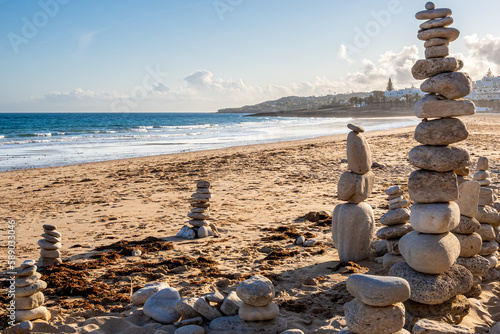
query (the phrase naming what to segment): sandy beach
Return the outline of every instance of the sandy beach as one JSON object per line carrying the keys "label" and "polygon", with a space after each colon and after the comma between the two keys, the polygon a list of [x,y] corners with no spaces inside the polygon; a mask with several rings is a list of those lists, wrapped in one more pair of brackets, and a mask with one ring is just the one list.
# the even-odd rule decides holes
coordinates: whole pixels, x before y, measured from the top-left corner
{"label": "sandy beach", "polygon": [[[342,306],[352,298],[344,287],[349,273],[360,272],[378,275],[386,274],[373,251],[372,258],[355,266],[339,266],[338,255],[331,242],[331,227],[325,222],[312,222],[303,218],[307,213],[325,211],[331,213],[335,205],[341,203],[336,197],[336,186],[340,176],[346,169],[346,134],[313,139],[188,153],[0,173],[0,212],[5,227],[9,220],[16,221],[17,264],[27,259],[37,260],[40,254],[37,242],[41,237],[43,224],[54,224],[62,234],[62,259],[69,266],[60,272],[61,281],[57,282],[55,274],[41,272],[48,284],[45,303],[51,314],[50,326],[57,329],[64,325],[79,329],[86,319],[99,316],[114,316],[137,314],[138,308],[129,304],[131,285],[134,291],[150,282],[165,281],[179,290],[181,297],[192,297],[215,291],[226,293],[235,289],[239,282],[259,272],[272,280],[277,291],[275,300],[290,328],[298,328],[307,333],[335,333],[345,326]],[[414,127],[400,129],[366,132],[373,155],[373,160],[381,166],[374,168],[376,183],[374,192],[367,201],[373,208],[377,220],[388,210],[384,191],[394,185],[406,186],[409,175],[415,168],[408,163],[408,151],[418,144],[413,138]],[[493,184],[500,187],[500,115],[491,114],[463,117],[471,136],[459,146],[469,149],[473,163],[481,156],[489,157]],[[211,212],[221,234],[220,238],[184,240],[174,236],[188,220],[189,198],[196,188],[196,180],[209,180],[212,184],[213,192]],[[500,319],[500,283],[485,280],[482,284],[483,292],[462,324],[480,333],[488,333],[488,329]],[[320,241],[316,246],[309,248],[293,245],[298,234]],[[142,257],[129,256],[132,248],[143,249]],[[1,228],[1,239],[7,240],[6,228]],[[2,254],[7,252],[6,243],[2,241]],[[133,244],[149,237],[144,244]],[[81,297],[84,286],[87,298]],[[1,271],[7,271],[4,262]]]}

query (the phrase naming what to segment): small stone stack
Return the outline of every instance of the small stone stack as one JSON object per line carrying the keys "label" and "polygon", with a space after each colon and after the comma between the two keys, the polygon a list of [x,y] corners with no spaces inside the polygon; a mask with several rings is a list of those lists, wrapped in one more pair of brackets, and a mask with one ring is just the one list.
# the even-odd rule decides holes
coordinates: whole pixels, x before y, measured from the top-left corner
{"label": "small stone stack", "polygon": [[385,226],[377,231],[377,237],[386,241],[388,253],[383,256],[383,265],[385,269],[389,269],[396,263],[405,261],[399,250],[399,238],[414,230],[409,223],[410,219],[410,211],[409,207],[411,204],[410,200],[406,198],[403,190],[398,186],[394,186],[386,190],[386,194],[388,195],[389,211],[380,218],[380,223]]}
{"label": "small stone stack", "polygon": [[482,240],[481,235],[475,232],[480,230],[480,224],[475,218],[478,212],[477,205],[479,198],[479,192],[480,186],[478,182],[474,181],[465,181],[459,187],[459,198],[456,202],[460,209],[460,223],[452,232],[456,236],[460,243],[460,256],[455,263],[463,266],[469,270],[473,276],[473,286],[470,291],[466,293],[466,297],[478,297],[482,291],[480,284],[482,280],[481,277],[485,275],[489,268],[489,262],[482,257],[478,255],[482,246]]}
{"label": "small stone stack", "polygon": [[208,210],[209,210],[212,193],[210,189],[211,183],[200,179],[197,183],[197,187],[196,192],[192,194],[190,201],[192,209],[188,215],[190,227],[186,225],[181,230],[176,236],[189,239],[200,238],[204,238],[212,236],[218,236],[217,227],[211,222],[206,221],[211,219]]}
{"label": "small stone stack", "polygon": [[37,267],[35,261],[26,259],[16,271],[17,273],[15,283],[16,290],[15,293],[16,321],[19,322],[40,319],[49,320],[49,312],[43,305],[45,300],[42,292],[47,286],[46,281],[40,280],[41,274],[37,272]]}
{"label": "small stone stack", "polygon": [[367,259],[369,255],[375,227],[375,220],[372,208],[368,203],[364,202],[372,192],[374,184],[374,175],[371,171],[372,160],[370,148],[362,133],[364,129],[353,124],[348,124],[348,128],[352,131],[348,134],[347,141],[347,163],[350,170],[342,174],[338,182],[337,193],[338,199],[347,202],[336,206],[333,212],[332,219],[332,238],[334,246],[337,248],[340,261],[361,261]]}
{"label": "small stone stack", "polygon": [[389,334],[394,333],[411,333],[403,328],[405,321],[405,307],[402,303],[410,297],[410,287],[406,280],[396,277],[390,277],[367,275],[355,274],[348,277],[346,282],[347,290],[356,298],[344,305],[345,316],[347,327],[341,330],[340,333],[385,333]]}
{"label": "small stone stack", "polygon": [[479,182],[480,186],[477,219],[481,225],[481,226],[478,232],[481,236],[483,241],[481,250],[479,254],[485,258],[490,262],[490,269],[495,268],[498,263],[498,251],[499,245],[496,240],[498,233],[497,228],[500,222],[499,219],[499,214],[493,205],[495,201],[494,191],[492,187],[490,187],[491,182],[489,168],[489,160],[485,157],[479,157],[476,168],[476,172],[473,177],[475,181]]}
{"label": "small stone stack", "polygon": [[[454,21],[451,17],[452,11],[446,8],[435,8],[434,3],[428,2],[425,10],[417,13],[416,18],[420,20],[428,20],[419,27],[418,38],[425,41],[426,59],[418,60],[411,70],[415,79],[426,79],[419,88],[428,94],[415,104],[415,115],[423,120],[415,129],[415,140],[422,144],[413,148],[409,154],[409,163],[420,169],[411,173],[408,184],[409,197],[414,203],[411,209],[410,223],[415,231],[406,234],[399,242],[399,250],[407,262],[394,264],[388,274],[406,279],[411,287],[411,301],[426,305],[437,305],[468,292],[472,287],[473,280],[472,275],[466,268],[455,263],[461,252],[461,245],[456,236],[450,232],[460,224],[460,208],[455,202],[459,197],[457,177],[453,171],[470,166],[469,154],[467,150],[449,145],[464,141],[469,135],[464,123],[456,117],[475,114],[475,106],[471,101],[462,99],[471,93],[472,81],[469,75],[457,71],[463,67],[463,62],[453,58],[446,58],[449,52],[448,44],[459,37],[459,30],[447,27]],[[411,313],[407,306],[407,312]]]}
{"label": "small stone stack", "polygon": [[243,303],[240,306],[238,313],[240,318],[245,321],[263,321],[275,319],[279,314],[279,307],[272,301],[275,296],[275,290],[271,281],[262,275],[255,275],[239,284],[236,291],[237,295]]}
{"label": "small stone stack", "polygon": [[51,225],[45,224],[44,226],[43,224],[44,232],[42,235],[43,239],[41,239],[37,242],[41,249],[41,255],[38,261],[38,267],[43,268],[52,265],[58,265],[62,263],[60,249],[62,247],[61,242],[61,233],[57,231],[55,225]]}

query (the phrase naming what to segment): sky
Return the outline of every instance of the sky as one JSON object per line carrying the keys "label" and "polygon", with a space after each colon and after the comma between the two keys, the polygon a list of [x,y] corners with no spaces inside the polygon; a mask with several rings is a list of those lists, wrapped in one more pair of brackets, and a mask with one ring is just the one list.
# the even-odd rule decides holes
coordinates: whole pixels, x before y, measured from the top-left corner
{"label": "sky", "polygon": [[[424,55],[423,42],[417,39],[418,26],[423,22],[415,19],[415,13],[424,9],[425,1],[407,0],[364,0],[348,1],[326,0],[11,0],[0,0],[0,112],[37,111],[68,111],[132,112],[153,111],[176,112],[211,112],[223,108],[247,105],[287,96],[315,96],[360,91],[384,90],[390,77],[397,89],[421,84],[411,77],[411,66]],[[500,0],[469,1],[463,0],[436,0],[436,7],[450,7],[453,11],[454,27],[461,31],[460,37],[450,45],[452,55],[465,60],[464,70],[475,80],[481,79],[490,67],[495,75],[500,75],[500,25],[498,21]]]}

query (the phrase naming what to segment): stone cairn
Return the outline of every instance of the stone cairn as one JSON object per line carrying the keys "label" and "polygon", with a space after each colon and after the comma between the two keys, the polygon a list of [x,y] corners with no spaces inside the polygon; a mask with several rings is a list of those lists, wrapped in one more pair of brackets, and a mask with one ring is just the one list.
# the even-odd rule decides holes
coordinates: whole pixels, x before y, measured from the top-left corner
{"label": "stone cairn", "polygon": [[58,265],[62,263],[60,249],[62,247],[61,242],[61,233],[57,231],[55,225],[43,225],[44,231],[42,235],[43,239],[39,239],[38,244],[41,249],[41,255],[38,261],[38,266],[42,268],[52,265]]}
{"label": "stone cairn", "polygon": [[376,235],[380,239],[386,240],[386,242],[388,253],[383,256],[383,265],[385,269],[390,269],[393,264],[405,261],[399,250],[399,238],[414,230],[409,223],[410,219],[410,211],[409,207],[411,204],[410,200],[405,197],[404,192],[399,186],[394,186],[386,190],[387,198],[389,206],[389,211],[380,218],[380,223],[385,226],[377,231]]}
{"label": "stone cairn", "polygon": [[335,206],[332,216],[332,238],[334,247],[338,250],[338,254],[341,262],[348,261],[362,261],[369,257],[375,226],[375,220],[372,208],[368,203],[364,202],[373,191],[374,181],[374,175],[371,171],[372,160],[370,148],[362,133],[364,129],[353,124],[348,124],[348,128],[352,131],[348,134],[347,141],[347,160],[349,171],[344,172],[341,176],[338,183],[337,192],[338,199],[348,202]]}
{"label": "stone cairn", "polygon": [[410,286],[404,279],[396,277],[389,277],[358,274],[353,274],[346,281],[347,291],[356,298],[344,305],[345,316],[347,327],[341,330],[340,333],[396,333],[401,334],[409,332],[403,328],[405,324],[405,307],[402,303],[410,297]]}
{"label": "stone cairn", "polygon": [[40,319],[49,320],[49,315],[48,311],[43,305],[45,300],[42,292],[47,286],[46,281],[40,280],[41,274],[37,272],[37,267],[35,261],[26,259],[16,271],[17,273],[15,283],[16,290],[15,295],[16,319],[19,322]]}
{"label": "stone cairn", "polygon": [[199,180],[197,183],[197,187],[196,192],[192,194],[190,201],[192,209],[188,215],[190,219],[188,222],[191,226],[185,225],[176,236],[188,239],[200,238],[204,238],[212,236],[218,236],[218,232],[214,223],[206,221],[211,219],[208,211],[210,206],[210,200],[212,196],[212,193],[210,189],[211,184],[207,181]]}
{"label": "stone cairn", "polygon": [[480,228],[478,232],[482,238],[482,245],[479,254],[489,261],[490,265],[490,269],[494,269],[498,263],[498,251],[499,245],[496,240],[498,233],[498,229],[497,228],[500,223],[498,211],[494,207],[495,198],[493,188],[490,186],[491,182],[489,168],[489,160],[485,157],[480,157],[478,160],[475,173],[473,179],[480,184],[479,195],[477,219],[480,224]]}
{"label": "stone cairn", "polygon": [[469,270],[473,276],[473,286],[470,291],[465,294],[468,297],[478,297],[482,291],[480,284],[484,275],[485,275],[489,268],[489,261],[478,255],[481,250],[482,244],[482,239],[481,235],[477,233],[480,229],[481,225],[475,218],[478,212],[477,206],[479,199],[479,192],[480,186],[478,182],[474,181],[466,181],[459,185],[459,198],[456,202],[460,209],[460,223],[452,232],[456,236],[460,243],[460,255],[456,263],[463,266]]}
{"label": "stone cairn", "polygon": [[422,91],[430,93],[416,103],[414,112],[417,117],[424,119],[415,129],[415,140],[422,144],[412,149],[409,154],[409,163],[420,169],[411,173],[408,184],[409,197],[414,203],[411,209],[410,223],[415,230],[400,238],[399,249],[406,262],[395,264],[389,271],[389,275],[403,278],[407,280],[411,288],[410,300],[405,303],[407,313],[411,315],[415,309],[432,309],[426,306],[437,305],[459,299],[465,303],[469,301],[462,295],[472,289],[473,279],[471,272],[464,267],[455,263],[461,252],[461,245],[456,236],[450,232],[460,224],[460,209],[456,201],[459,197],[457,177],[453,171],[470,166],[469,153],[464,149],[449,145],[465,140],[468,136],[468,132],[463,122],[455,117],[475,114],[475,106],[470,100],[461,99],[471,93],[472,81],[469,75],[457,71],[463,67],[463,62],[453,58],[446,58],[449,53],[449,42],[456,40],[460,34],[457,29],[447,27],[454,22],[451,17],[452,11],[446,8],[436,8],[431,1],[425,5],[426,10],[416,13],[416,19],[428,20],[419,26],[418,38],[425,41],[425,53],[426,59],[418,60],[411,70],[415,79],[426,79],[420,87]]}

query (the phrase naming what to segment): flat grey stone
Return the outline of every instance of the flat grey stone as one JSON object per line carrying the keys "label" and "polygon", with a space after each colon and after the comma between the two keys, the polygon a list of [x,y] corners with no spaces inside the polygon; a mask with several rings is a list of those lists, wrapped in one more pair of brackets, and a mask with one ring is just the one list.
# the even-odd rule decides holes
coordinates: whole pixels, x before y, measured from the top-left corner
{"label": "flat grey stone", "polygon": [[425,49],[425,55],[426,59],[440,58],[447,57],[449,54],[449,47],[446,45],[441,45],[437,46],[432,46]]}
{"label": "flat grey stone", "polygon": [[211,228],[207,226],[202,226],[198,228],[197,234],[198,238],[206,238],[214,235],[214,234]]}
{"label": "flat grey stone", "polygon": [[157,283],[147,284],[142,288],[133,293],[132,297],[131,298],[131,303],[135,305],[143,305],[147,300],[148,299],[157,292],[165,288],[171,287],[168,283],[164,282],[159,282]]}
{"label": "flat grey stone", "polygon": [[220,309],[222,313],[229,316],[232,315],[237,315],[239,310],[239,309],[243,303],[243,302],[237,295],[235,291],[231,291],[226,297],[221,306]]}
{"label": "flat grey stone", "polygon": [[413,227],[409,224],[401,224],[399,225],[387,226],[382,228],[377,231],[376,236],[380,239],[387,239],[398,238],[403,236],[412,231],[413,231]]}
{"label": "flat grey stone", "polygon": [[229,316],[218,318],[210,322],[209,328],[213,334],[219,333],[228,334],[277,334],[287,329],[287,323],[285,319],[278,317],[272,320],[255,322],[246,322],[238,316]]}
{"label": "flat grey stone", "polygon": [[62,236],[63,235],[59,232],[55,230],[44,230],[44,233],[50,236],[57,237],[57,238],[61,238]]}
{"label": "flat grey stone", "polygon": [[367,305],[356,299],[344,304],[344,312],[347,326],[353,331],[357,333],[393,333],[403,329],[405,321],[405,309],[403,303],[395,303],[394,305],[381,307],[375,307]]}
{"label": "flat grey stone", "polygon": [[417,38],[424,41],[435,38],[443,38],[448,40],[451,42],[455,40],[459,37],[460,33],[460,31],[454,28],[448,28],[436,28],[420,31],[417,36]]}
{"label": "flat grey stone", "polygon": [[192,219],[202,220],[209,219],[210,217],[210,215],[205,213],[191,212],[189,214],[188,212],[188,217]]}
{"label": "flat grey stone", "polygon": [[209,223],[207,221],[198,219],[193,219],[188,221],[189,224],[194,227],[200,227],[209,225]]}
{"label": "flat grey stone", "polygon": [[217,291],[201,296],[205,298],[206,298],[207,301],[216,303],[221,304],[225,299],[224,295],[221,293]]}
{"label": "flat grey stone", "polygon": [[[472,78],[467,73],[459,72],[453,72],[449,73],[442,73],[429,78],[421,84],[420,88],[423,92],[440,94],[450,100],[460,99],[470,94],[472,90]],[[441,48],[444,46],[439,46],[431,48]]]}
{"label": "flat grey stone", "polygon": [[465,234],[470,234],[476,232],[480,229],[480,224],[476,219],[461,215],[460,218],[460,222],[458,226],[450,232],[456,233]]}
{"label": "flat grey stone", "polygon": [[405,198],[404,199],[396,203],[389,205],[389,210],[395,210],[397,209],[409,207],[411,205],[411,201],[409,199]]}
{"label": "flat grey stone", "polygon": [[463,294],[469,291],[472,286],[472,274],[465,267],[458,265],[454,265],[446,272],[438,275],[422,273],[413,269],[406,263],[397,263],[389,271],[389,275],[403,278],[408,281],[411,288],[411,294],[410,299],[416,302],[425,304],[434,305],[440,304],[459,294]]}
{"label": "flat grey stone", "polygon": [[345,201],[356,204],[362,202],[367,199],[370,195],[372,193],[375,181],[375,176],[371,171],[366,173],[367,174],[360,175],[353,172],[345,171],[341,176],[338,183],[337,188],[337,195],[339,200]]}
{"label": "flat grey stone", "polygon": [[271,302],[275,296],[275,291],[274,286],[271,281],[267,278],[261,275],[255,275],[250,278],[244,281],[239,284],[236,291],[237,295],[243,302],[252,306],[265,306]]}
{"label": "flat grey stone", "polygon": [[453,117],[466,116],[475,114],[475,106],[473,102],[469,100],[463,99],[452,100],[440,99],[437,95],[429,94],[422,98],[415,104],[414,111],[415,116],[419,118],[430,118]]}
{"label": "flat grey stone", "polygon": [[357,204],[346,203],[337,205],[334,210],[332,216],[332,238],[334,246],[337,248],[340,261],[351,261],[356,262],[364,260],[369,257],[371,246],[371,242],[374,236],[375,220],[371,206],[364,202]]}
{"label": "flat grey stone", "polygon": [[482,247],[482,241],[481,237],[477,232],[472,234],[455,234],[460,243],[460,257],[467,258],[473,257],[479,253]]}
{"label": "flat grey stone", "polygon": [[204,334],[205,332],[204,328],[200,326],[196,325],[189,325],[178,328],[174,333],[175,334]]}
{"label": "flat grey stone", "polygon": [[38,241],[38,245],[42,248],[48,250],[53,250],[60,249],[62,246],[63,245],[59,242],[54,243],[50,242],[45,239],[41,239],[39,240]]}
{"label": "flat grey stone", "polygon": [[387,200],[389,201],[398,197],[404,197],[404,192],[405,191],[401,190],[400,191],[394,194],[387,196]]}
{"label": "flat grey stone", "polygon": [[59,258],[61,257],[61,253],[60,250],[51,250],[41,249],[40,252],[41,257],[50,258]]}
{"label": "flat grey stone", "polygon": [[447,8],[436,8],[438,9],[434,9],[422,11],[416,13],[416,19],[421,20],[426,20],[437,19],[447,17],[452,15],[452,10]]}
{"label": "flat grey stone", "polygon": [[409,154],[409,160],[412,165],[418,168],[441,172],[447,172],[462,168],[471,164],[468,151],[462,148],[447,146],[441,146],[419,145],[412,149]]}
{"label": "flat grey stone", "polygon": [[454,118],[441,118],[428,121],[423,121],[416,127],[414,136],[416,141],[424,145],[448,145],[462,141],[468,138],[469,133],[466,126],[460,119]]}
{"label": "flat grey stone", "polygon": [[410,267],[422,273],[431,274],[441,274],[449,270],[454,264],[460,253],[460,243],[454,234],[448,232],[440,234],[426,234],[415,231],[407,234],[400,239],[399,245],[399,249],[402,255]]}
{"label": "flat grey stone", "polygon": [[202,297],[201,297],[196,300],[196,301],[193,306],[195,310],[209,320],[213,320],[217,318],[222,317],[222,315],[219,310],[218,310],[214,307],[210,305],[206,299]]}
{"label": "flat grey stone", "polygon": [[212,194],[211,190],[208,188],[197,188],[196,191],[196,193],[205,194]]}
{"label": "flat grey stone", "polygon": [[437,234],[444,233],[452,230],[458,226],[460,222],[460,210],[458,205],[454,202],[450,202],[448,203],[427,203],[429,204],[416,203],[412,206],[411,211],[410,223],[414,230],[422,233]]}
{"label": "flat grey stone", "polygon": [[468,328],[456,325],[452,325],[444,322],[427,319],[421,319],[415,323],[412,330],[413,334],[471,334],[474,333],[470,330]]}
{"label": "flat grey stone", "polygon": [[[441,45],[448,45],[450,44],[449,40],[448,40],[444,38],[433,38],[426,40],[424,44],[424,48]],[[427,76],[429,77],[432,76],[436,74],[442,73],[443,72],[439,72],[432,75]],[[426,78],[415,78],[419,80],[425,79]],[[448,72],[452,72],[457,70],[451,70]]]}
{"label": "flat grey stone", "polygon": [[358,274],[354,274],[349,276],[346,282],[346,286],[349,293],[363,303],[372,306],[379,306],[377,307],[389,306],[396,303],[406,301],[410,296],[410,286],[404,279],[397,277],[393,277]]}
{"label": "flat grey stone", "polygon": [[57,229],[56,225],[49,224],[46,224],[42,225],[42,228],[46,230],[55,230]]}
{"label": "flat grey stone", "polygon": [[40,279],[41,278],[41,274],[36,272],[31,276],[28,276],[20,278],[16,278],[15,281],[15,287],[24,287],[34,283]]}
{"label": "flat grey stone", "polygon": [[420,25],[420,29],[430,29],[435,28],[446,27],[452,24],[453,24],[454,21],[452,17],[443,17],[445,18],[440,18],[429,20],[425,22]]}
{"label": "flat grey stone", "polygon": [[412,201],[422,203],[450,202],[459,199],[459,192],[456,174],[452,171],[444,173],[427,170],[416,170],[410,174],[408,185],[408,193]]}
{"label": "flat grey stone", "polygon": [[381,217],[379,222],[383,225],[389,226],[408,223],[410,220],[410,212],[411,212],[409,208],[399,208],[401,209],[391,210],[386,213]]}
{"label": "flat grey stone", "polygon": [[488,271],[490,267],[490,262],[486,259],[483,257],[479,255],[475,255],[475,256],[467,258],[460,257],[456,260],[456,264],[460,265],[464,267],[470,271],[473,276],[485,276]]}
{"label": "flat grey stone", "polygon": [[390,188],[385,191],[386,195],[390,195],[388,196],[394,195],[400,192],[401,190],[402,189],[398,186],[394,186]]}
{"label": "flat grey stone", "polygon": [[[47,283],[42,280],[38,280],[33,283],[24,287],[16,288],[15,294],[16,298],[22,297],[26,297],[34,294],[47,288]],[[27,319],[30,320],[32,319]]]}
{"label": "flat grey stone", "polygon": [[461,214],[462,215],[472,218],[476,218],[478,211],[478,207],[480,190],[480,186],[478,182],[472,181],[467,181],[459,185],[459,199],[455,202],[459,205]]}
{"label": "flat grey stone", "polygon": [[52,243],[54,243],[61,242],[61,238],[56,237],[49,235],[45,233],[43,233],[42,236],[44,239]]}
{"label": "flat grey stone", "polygon": [[196,317],[194,318],[182,320],[173,324],[176,327],[181,327],[191,325],[202,325],[203,323],[203,319],[200,317]]}
{"label": "flat grey stone", "polygon": [[179,301],[176,305],[176,310],[182,317],[182,319],[189,319],[194,318],[201,317],[201,314],[194,309],[194,305],[198,299],[199,298],[192,297],[194,298],[184,298]]}
{"label": "flat grey stone", "polygon": [[180,301],[180,297],[178,291],[173,288],[169,287],[161,290],[157,292],[149,298],[147,300],[144,305],[143,310],[144,314],[152,318],[156,321],[165,324],[172,324],[176,322],[181,318],[180,314],[176,310],[176,304]]}
{"label": "flat grey stone", "polygon": [[364,136],[360,133],[350,132],[347,138],[347,152],[348,168],[353,172],[357,174],[366,174],[371,170],[372,160],[370,148]]}
{"label": "flat grey stone", "polygon": [[365,132],[364,128],[363,128],[360,126],[350,123],[346,125],[348,126],[347,127],[351,130],[357,133],[360,133]]}

